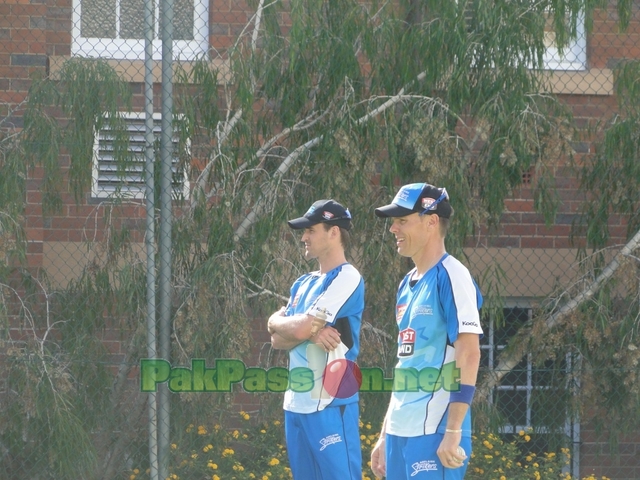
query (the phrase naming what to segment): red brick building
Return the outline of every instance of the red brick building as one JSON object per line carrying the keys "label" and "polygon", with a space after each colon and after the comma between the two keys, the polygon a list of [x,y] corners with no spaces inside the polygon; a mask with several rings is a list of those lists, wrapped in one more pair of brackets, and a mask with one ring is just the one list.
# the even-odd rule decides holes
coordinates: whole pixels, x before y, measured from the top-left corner
{"label": "red brick building", "polygon": [[[97,35],[102,27],[105,38],[113,37],[112,30],[135,30],[141,27],[133,22],[114,22],[106,26],[92,25],[92,18],[101,18],[100,1],[89,2],[83,15],[81,0],[50,0],[46,1],[4,0],[0,5],[0,122],[0,128],[9,131],[22,128],[23,104],[34,75],[56,77],[63,63],[72,56],[100,56],[107,59],[132,85],[135,105],[142,110],[144,63],[139,59],[141,44],[121,44],[111,47]],[[553,280],[568,281],[575,277],[575,247],[570,241],[571,226],[581,202],[578,182],[568,167],[559,164],[555,175],[562,203],[554,224],[548,228],[542,217],[534,211],[532,193],[526,184],[508,200],[498,236],[480,234],[467,251],[472,268],[477,274],[496,261],[504,271],[510,315],[525,315],[533,299],[549,295]],[[550,46],[547,57],[548,79],[552,91],[571,107],[576,125],[584,128],[596,121],[612,117],[617,108],[612,69],[620,62],[629,59],[640,60],[640,14],[638,2],[634,2],[630,26],[624,33],[619,32],[616,5],[597,10],[594,16],[592,33],[584,34],[560,57]],[[41,187],[44,169],[39,167],[31,171],[27,182],[26,207],[27,263],[33,269],[44,269],[49,276],[62,283],[73,277],[77,268],[90,262],[92,254],[82,247],[82,242],[101,238],[106,221],[99,184],[78,205],[70,191],[64,192],[62,211],[43,217]],[[185,63],[210,46],[223,50],[233,43],[248,21],[251,12],[244,2],[229,0],[194,1],[188,5],[197,13],[193,23],[179,11],[176,49],[184,53]],[[579,446],[577,458],[580,475],[605,475],[613,479],[640,479],[640,437],[628,438],[620,446],[620,456],[611,455],[589,422],[567,426],[569,434]],[[141,241],[144,237],[145,205],[141,202],[122,206],[122,214]],[[611,244],[624,244],[627,232],[625,217],[611,218]],[[124,353],[116,333],[106,329],[103,340],[116,359]],[[593,142],[587,136],[573,144],[576,160],[594,152]],[[63,154],[59,164],[67,168],[70,160]],[[155,45],[154,59],[159,60],[159,46]],[[530,410],[524,398],[524,405],[523,416]],[[524,425],[516,421],[511,427],[519,428]],[[536,385],[519,385],[525,390]]]}

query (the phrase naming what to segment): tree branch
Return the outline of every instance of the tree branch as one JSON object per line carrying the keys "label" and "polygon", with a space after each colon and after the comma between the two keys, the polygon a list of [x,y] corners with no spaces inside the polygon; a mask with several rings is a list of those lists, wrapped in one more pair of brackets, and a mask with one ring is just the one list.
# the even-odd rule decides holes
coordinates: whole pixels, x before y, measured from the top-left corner
{"label": "tree branch", "polygon": [[[611,278],[621,265],[624,257],[629,257],[640,245],[640,231],[638,231],[630,241],[623,247],[609,264],[605,267],[601,273],[590,285],[575,296],[556,311],[547,317],[544,324],[543,334],[558,326],[563,319],[573,313],[585,302],[592,298]],[[519,364],[525,354],[522,348],[515,348],[504,352],[497,367],[489,371],[480,384],[476,398],[480,401],[486,402],[492,389],[499,385],[504,376]]]}

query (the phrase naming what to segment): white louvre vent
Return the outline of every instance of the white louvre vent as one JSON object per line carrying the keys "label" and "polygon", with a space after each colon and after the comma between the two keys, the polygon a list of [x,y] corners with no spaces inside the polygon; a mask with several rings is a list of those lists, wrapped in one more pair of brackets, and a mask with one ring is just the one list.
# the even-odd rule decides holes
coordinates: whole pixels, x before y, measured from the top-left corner
{"label": "white louvre vent", "polygon": [[[99,130],[95,136],[94,147],[92,197],[97,198],[108,198],[116,196],[130,198],[145,198],[145,112],[128,112],[122,114],[126,127],[128,138],[128,149],[130,156],[125,164],[118,163],[115,157],[115,137],[111,130],[108,126]],[[173,147],[172,178],[173,194],[174,198],[187,198],[189,193],[189,184],[185,169],[181,167],[178,136],[174,134],[172,138]],[[161,127],[161,114],[154,114],[154,135],[156,143],[159,144]],[[187,141],[186,147],[187,151],[189,146]]]}

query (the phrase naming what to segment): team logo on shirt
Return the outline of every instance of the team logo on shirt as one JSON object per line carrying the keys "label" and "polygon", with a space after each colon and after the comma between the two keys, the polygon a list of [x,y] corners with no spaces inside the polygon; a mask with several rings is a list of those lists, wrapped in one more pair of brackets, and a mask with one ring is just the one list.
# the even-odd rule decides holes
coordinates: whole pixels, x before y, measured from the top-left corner
{"label": "team logo on shirt", "polygon": [[416,462],[411,465],[413,469],[411,476],[415,476],[422,471],[437,471],[438,467],[437,463],[433,460],[424,460],[422,461]]}
{"label": "team logo on shirt", "polygon": [[332,434],[320,439],[319,443],[321,444],[320,452],[321,451],[323,451],[328,446],[333,444],[342,442],[342,437],[338,434]]}
{"label": "team logo on shirt", "polygon": [[413,307],[411,311],[411,318],[412,320],[416,317],[420,315],[425,315],[429,316],[433,315],[433,309],[431,305],[418,305],[414,307]]}
{"label": "team logo on shirt", "polygon": [[398,355],[400,357],[404,357],[413,355],[415,345],[416,333],[414,329],[408,328],[399,333],[399,344]]}
{"label": "team logo on shirt", "polygon": [[300,298],[300,294],[298,293],[293,299],[291,303],[291,308],[295,308],[296,307],[298,303]]}
{"label": "team logo on shirt", "polygon": [[401,304],[396,306],[396,323],[400,323],[402,319],[407,308],[407,304]]}

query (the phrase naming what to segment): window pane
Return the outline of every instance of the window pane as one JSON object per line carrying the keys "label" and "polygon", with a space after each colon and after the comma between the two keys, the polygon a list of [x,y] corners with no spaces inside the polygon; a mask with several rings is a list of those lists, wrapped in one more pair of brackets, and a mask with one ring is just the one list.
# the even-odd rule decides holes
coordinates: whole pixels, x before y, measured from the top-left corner
{"label": "window pane", "polygon": [[569,404],[568,392],[564,389],[554,389],[544,389],[534,390],[531,397],[532,423],[535,427],[546,427],[552,430],[563,429],[568,417],[565,407]]}
{"label": "window pane", "polygon": [[144,0],[121,0],[121,8],[120,13],[121,17],[120,32],[120,38],[127,39],[144,39]]}
{"label": "window pane", "polygon": [[[174,23],[173,40],[193,40],[194,36],[193,34],[194,24],[193,18],[194,16],[194,0],[174,0]],[[162,3],[160,3],[160,10],[162,13]]]}
{"label": "window pane", "polygon": [[499,410],[506,420],[505,424],[516,425],[527,425],[527,391],[503,390],[498,390],[496,393],[496,403]]}
{"label": "window pane", "polygon": [[514,368],[508,373],[504,377],[500,385],[519,386],[528,386],[527,375],[527,371],[528,363],[526,359],[522,361]]}
{"label": "window pane", "polygon": [[116,0],[82,0],[81,37],[116,38]]}
{"label": "window pane", "polygon": [[193,40],[194,36],[193,34],[194,26],[194,4],[193,0],[176,0],[174,6],[175,12],[175,16],[174,39],[179,40]]}
{"label": "window pane", "polygon": [[544,362],[543,366],[537,366],[532,369],[533,377],[533,385],[540,386],[564,385],[566,381],[566,362],[563,358],[557,361],[549,360]]}

